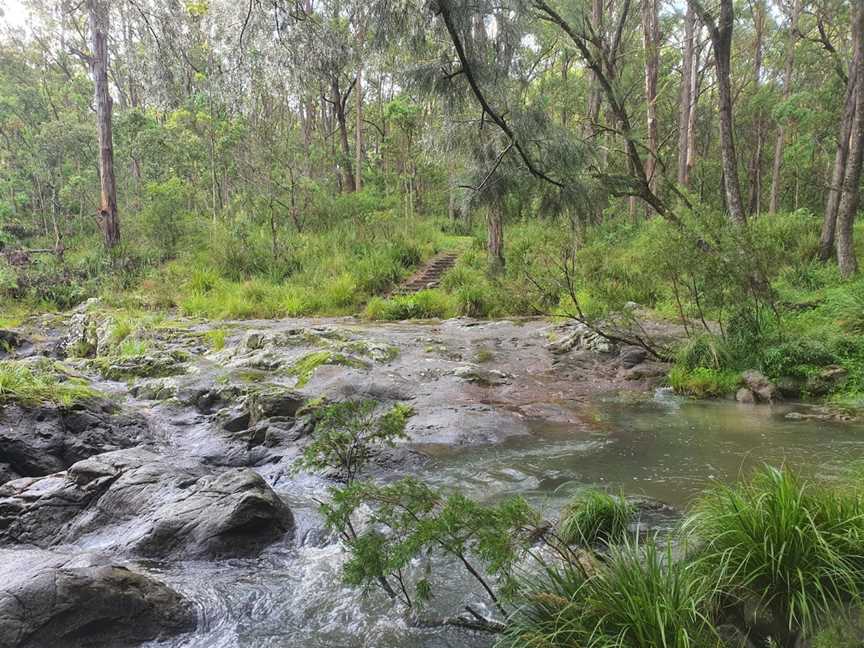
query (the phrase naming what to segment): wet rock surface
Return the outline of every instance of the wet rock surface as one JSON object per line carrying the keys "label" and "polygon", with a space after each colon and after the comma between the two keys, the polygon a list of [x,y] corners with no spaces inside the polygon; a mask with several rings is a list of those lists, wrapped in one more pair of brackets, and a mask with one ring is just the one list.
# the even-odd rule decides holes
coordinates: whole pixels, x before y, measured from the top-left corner
{"label": "wet rock surface", "polygon": [[[665,374],[666,366],[652,361],[641,348],[618,348],[573,325],[553,326],[542,320],[483,322],[459,319],[442,322],[367,324],[348,319],[223,323],[224,341],[217,350],[204,342],[211,327],[183,320],[133,335],[141,353],[119,354],[111,337],[114,324],[93,301],[77,309],[57,328],[46,331],[43,344],[110,398],[67,407],[10,405],[0,409],[0,551],[15,565],[26,564],[31,590],[15,584],[14,597],[0,587],[0,629],[12,646],[124,646],[181,632],[195,624],[189,603],[151,574],[164,569],[184,571],[186,565],[265,560],[306,547],[325,549],[334,541],[315,512],[314,499],[329,482],[299,477],[291,468],[314,432],[316,405],[344,399],[375,399],[385,406],[404,402],[417,413],[408,422],[406,442],[371,456],[367,474],[383,480],[434,469],[439,456],[532,438],[539,420],[583,428],[579,405],[603,390],[645,391]],[[645,511],[646,519],[664,519],[664,511]],[[26,602],[26,615],[13,605],[15,596]]]}
{"label": "wet rock surface", "polygon": [[139,414],[124,412],[110,400],[91,399],[68,406],[49,405],[31,406],[12,405],[0,406],[0,484],[16,476],[43,476],[66,469],[74,463],[103,452],[140,445],[150,440],[149,428],[146,419]]}
{"label": "wet rock surface", "polygon": [[231,557],[252,555],[293,528],[293,520],[290,510],[259,475],[248,469],[227,470],[219,472],[198,467],[180,467],[169,464],[150,452],[134,449],[103,454],[75,464],[66,472],[35,479],[27,478],[9,482],[0,488],[0,544],[30,544],[41,547],[74,544],[103,547],[116,553],[162,558],[175,557]]}
{"label": "wet rock surface", "polygon": [[34,550],[0,551],[0,648],[76,648],[80,646],[95,648],[109,648],[139,645],[141,642],[168,637],[193,629],[196,625],[196,614],[193,604],[159,580],[120,565],[101,564],[98,557],[87,555],[70,556]]}

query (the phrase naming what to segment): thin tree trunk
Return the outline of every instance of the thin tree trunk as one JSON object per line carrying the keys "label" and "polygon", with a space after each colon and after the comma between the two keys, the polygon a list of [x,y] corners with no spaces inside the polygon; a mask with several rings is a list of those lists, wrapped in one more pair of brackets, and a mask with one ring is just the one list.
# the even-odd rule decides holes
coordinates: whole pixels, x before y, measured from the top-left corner
{"label": "thin tree trunk", "polygon": [[100,153],[99,162],[101,191],[100,210],[100,221],[106,246],[113,249],[120,241],[120,225],[118,216],[112,133],[112,102],[108,86],[108,54],[107,49],[108,7],[99,0],[87,0],[92,51],[90,63],[94,81],[94,98],[96,109],[99,146]]}
{"label": "thin tree trunk", "polygon": [[647,106],[647,112],[648,156],[646,160],[646,173],[651,189],[656,192],[657,181],[656,176],[657,157],[659,144],[659,140],[657,120],[657,87],[659,68],[659,56],[660,36],[657,12],[657,0],[642,0],[641,7],[645,61],[645,95]]}
{"label": "thin tree trunk", "polygon": [[356,191],[356,184],[354,175],[352,169],[352,161],[351,157],[345,108],[347,97],[343,98],[337,79],[332,80],[332,90],[334,106],[334,110],[338,125],[340,145],[341,145],[343,161],[342,160],[344,183],[344,188],[346,192],[351,193]]}
{"label": "thin tree trunk", "polygon": [[848,279],[858,271],[858,264],[854,246],[853,227],[859,204],[859,195],[862,164],[864,157],[864,90],[864,37],[864,6],[860,6],[856,12],[853,30],[855,45],[852,67],[855,71],[857,91],[855,118],[851,133],[849,153],[844,177],[843,190],[838,210],[837,223],[837,257],[841,276]]}
{"label": "thin tree trunk", "polygon": [[[764,115],[759,107],[754,115],[755,127],[755,145],[748,172],[749,186],[748,215],[758,214],[760,210],[760,203],[762,183],[761,170],[762,166],[763,132]],[[759,0],[754,7],[754,92],[758,94],[761,84],[761,77],[763,54],[763,42],[766,18],[766,11],[765,0]]]}
{"label": "thin tree trunk", "polygon": [[363,148],[363,130],[362,126],[363,104],[362,76],[363,72],[362,63],[358,69],[355,93],[355,101],[356,105],[355,114],[355,187],[356,191],[362,191],[362,170]]}
{"label": "thin tree trunk", "polygon": [[714,52],[719,108],[721,154],[726,202],[730,219],[737,225],[746,225],[746,216],[743,209],[735,148],[731,82],[731,50],[734,21],[733,0],[720,0],[719,16],[717,21],[706,11],[697,0],[687,0],[708,28]]}
{"label": "thin tree trunk", "polygon": [[691,113],[694,101],[693,90],[695,38],[695,15],[692,8],[688,6],[685,16],[684,23],[685,30],[682,69],[682,79],[680,92],[679,115],[678,156],[677,180],[679,184],[686,187],[689,181],[688,166],[688,150],[690,141]]}
{"label": "thin tree trunk", "polygon": [[835,246],[835,231],[844,175],[848,158],[850,142],[855,115],[857,92],[857,72],[854,68],[855,64],[853,60],[849,73],[844,104],[844,109],[840,124],[840,130],[837,149],[832,170],[820,240],[819,259],[825,263],[830,258]]}
{"label": "thin tree trunk", "polygon": [[[798,32],[798,23],[801,11],[801,0],[794,0],[790,22],[790,30],[787,45],[784,79],[783,99],[787,101],[791,93],[793,77],[796,44],[799,37]],[[776,213],[779,207],[779,202],[782,162],[785,142],[786,130],[782,123],[778,126],[772,170],[772,178],[769,207],[769,213]]]}
{"label": "thin tree trunk", "polygon": [[505,263],[505,259],[503,251],[503,203],[498,199],[493,199],[490,204],[487,210],[488,250],[488,258],[490,274],[498,274],[503,270]]}
{"label": "thin tree trunk", "polygon": [[[600,131],[598,123],[599,119],[602,100],[602,90],[600,83],[595,74],[590,73],[590,83],[588,107],[588,128],[591,135],[596,137]],[[591,25],[593,30],[598,34],[602,33],[603,25],[603,12],[604,4],[603,0],[592,0],[592,6]]]}

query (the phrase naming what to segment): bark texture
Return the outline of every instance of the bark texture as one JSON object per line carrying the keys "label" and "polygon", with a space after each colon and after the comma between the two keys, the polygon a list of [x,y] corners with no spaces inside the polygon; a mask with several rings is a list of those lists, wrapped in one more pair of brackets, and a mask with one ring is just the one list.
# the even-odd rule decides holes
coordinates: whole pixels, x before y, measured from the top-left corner
{"label": "bark texture", "polygon": [[117,205],[116,180],[114,169],[114,161],[112,127],[112,99],[109,92],[107,35],[108,29],[108,6],[100,0],[87,0],[87,5],[91,42],[90,66],[94,82],[94,101],[96,109],[99,150],[99,163],[101,192],[99,216],[99,220],[106,246],[113,249],[120,241],[120,226]]}

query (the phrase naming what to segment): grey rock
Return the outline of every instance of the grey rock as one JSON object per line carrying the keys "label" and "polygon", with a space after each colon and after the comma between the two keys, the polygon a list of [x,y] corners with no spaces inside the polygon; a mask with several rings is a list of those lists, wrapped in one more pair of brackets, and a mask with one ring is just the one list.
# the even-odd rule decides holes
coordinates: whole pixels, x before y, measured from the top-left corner
{"label": "grey rock", "polygon": [[286,418],[291,418],[296,416],[298,412],[309,399],[296,391],[285,389],[270,389],[272,390],[254,392],[249,396],[248,407],[253,422],[275,417]]}
{"label": "grey rock", "polygon": [[0,551],[0,648],[39,648],[47,646],[58,648],[108,648],[134,646],[146,641],[166,638],[194,629],[197,621],[194,606],[186,599],[165,584],[151,577],[117,565],[98,565],[90,556],[68,557],[41,551]]}
{"label": "grey rock", "polygon": [[634,366],[629,369],[625,369],[619,372],[619,376],[625,380],[632,381],[651,379],[657,379],[665,376],[668,370],[667,366],[661,363],[653,362],[644,362]]}
{"label": "grey rock", "polygon": [[261,549],[293,529],[293,517],[290,510],[256,472],[244,468],[213,472],[199,466],[179,467],[170,465],[152,453],[139,449],[133,449],[103,454],[75,464],[68,471],[37,479],[25,478],[0,486],[0,544],[27,543],[43,548],[65,544],[83,543],[88,546],[109,547],[114,551],[157,558],[176,557],[232,557],[256,555]]}
{"label": "grey rock", "polygon": [[736,392],[735,397],[737,402],[747,404],[753,404],[756,402],[756,398],[753,392],[749,388],[743,387]]}
{"label": "grey rock", "polygon": [[17,332],[12,330],[0,329],[0,358],[2,358],[9,354],[26,345],[30,345],[29,341],[25,339],[22,335]]}
{"label": "grey rock", "polygon": [[754,370],[747,370],[742,373],[742,379],[747,388],[751,391],[758,401],[765,402],[772,402],[778,397],[779,391],[777,386],[768,379],[765,375],[758,371]]}
{"label": "grey rock", "polygon": [[484,386],[495,386],[509,384],[511,377],[509,374],[493,369],[485,369],[473,365],[460,367],[454,371],[454,375],[464,381]]}
{"label": "grey rock", "polygon": [[648,355],[647,351],[641,347],[632,346],[622,349],[619,359],[620,366],[625,369],[629,369],[643,362],[647,359]]}
{"label": "grey rock", "polygon": [[[10,472],[22,476],[45,476],[63,470],[77,462],[103,452],[140,445],[151,437],[144,417],[120,412],[112,402],[100,399],[90,399],[70,406],[42,405],[34,407],[11,405],[0,409],[0,464],[7,464]],[[0,482],[7,481],[0,470]]]}

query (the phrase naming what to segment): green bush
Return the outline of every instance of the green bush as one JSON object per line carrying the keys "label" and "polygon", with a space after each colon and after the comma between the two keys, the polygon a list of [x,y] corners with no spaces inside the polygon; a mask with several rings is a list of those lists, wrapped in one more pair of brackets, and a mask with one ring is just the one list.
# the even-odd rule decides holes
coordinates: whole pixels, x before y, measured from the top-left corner
{"label": "green bush", "polygon": [[668,378],[670,386],[677,393],[701,398],[706,397],[721,397],[735,392],[741,381],[740,373],[736,371],[709,369],[705,367],[700,367],[690,370],[680,366],[674,366],[670,372]]}
{"label": "green bush", "polygon": [[818,340],[799,338],[766,349],[763,354],[762,369],[770,378],[790,377],[805,379],[817,372],[822,368],[839,362],[839,356],[823,342]]}
{"label": "green bush", "polygon": [[593,568],[577,567],[575,563],[549,567],[541,580],[531,583],[523,604],[511,619],[499,647],[514,648],[571,648],[578,646],[588,648],[719,648],[722,644],[713,627],[708,612],[712,609],[714,592],[708,581],[690,563],[674,560],[671,548],[661,552],[652,541],[642,546],[629,542],[613,549],[604,564],[597,564]]}
{"label": "green bush", "polygon": [[454,316],[456,311],[452,297],[437,289],[428,289],[410,295],[398,296],[388,299],[374,298],[369,301],[365,310],[365,315],[368,319],[392,321],[414,319],[428,319],[432,318],[443,319]]}

